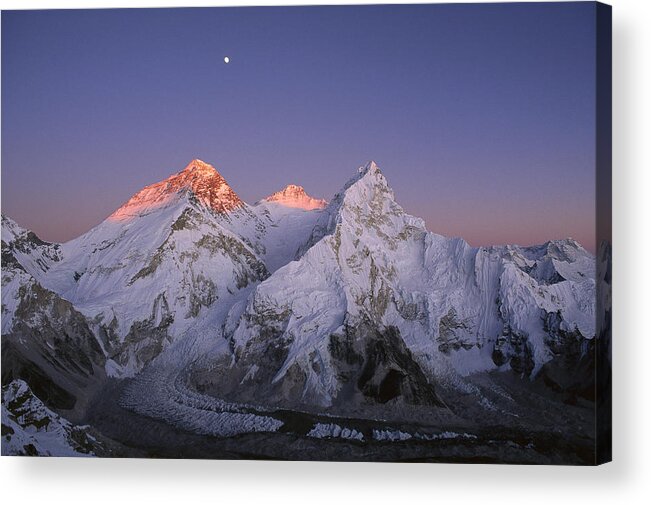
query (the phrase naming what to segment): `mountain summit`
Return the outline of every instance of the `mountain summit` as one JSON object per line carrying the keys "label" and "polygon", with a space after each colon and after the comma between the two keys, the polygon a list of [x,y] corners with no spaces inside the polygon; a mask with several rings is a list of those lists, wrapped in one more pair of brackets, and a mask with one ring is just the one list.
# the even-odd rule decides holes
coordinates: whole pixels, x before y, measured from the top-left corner
{"label": "mountain summit", "polygon": [[275,193],[264,199],[264,201],[277,203],[287,207],[298,208],[306,210],[322,209],[327,205],[327,201],[322,199],[316,199],[307,194],[304,188],[301,186],[290,184],[282,190]]}
{"label": "mountain summit", "polygon": [[144,188],[140,191],[110,216],[110,219],[120,221],[148,213],[155,209],[164,207],[184,196],[195,198],[206,207],[217,213],[225,213],[242,206],[243,202],[213,166],[198,159],[194,159],[181,171],[164,180]]}

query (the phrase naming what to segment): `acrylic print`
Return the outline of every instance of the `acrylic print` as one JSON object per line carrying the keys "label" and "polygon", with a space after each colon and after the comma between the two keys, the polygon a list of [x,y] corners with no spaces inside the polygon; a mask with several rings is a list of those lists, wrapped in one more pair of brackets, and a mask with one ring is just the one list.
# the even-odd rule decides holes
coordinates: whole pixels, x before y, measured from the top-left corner
{"label": "acrylic print", "polygon": [[610,460],[610,8],[594,2],[564,3],[109,10],[5,11],[2,15],[2,455],[544,464],[592,465]]}

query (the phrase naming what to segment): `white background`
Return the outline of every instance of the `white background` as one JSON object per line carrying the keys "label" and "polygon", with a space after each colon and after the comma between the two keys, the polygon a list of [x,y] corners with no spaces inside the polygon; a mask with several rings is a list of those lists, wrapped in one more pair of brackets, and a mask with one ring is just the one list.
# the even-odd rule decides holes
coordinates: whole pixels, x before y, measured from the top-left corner
{"label": "white background", "polygon": [[[323,503],[395,504],[430,503],[533,504],[566,503],[621,504],[651,503],[650,385],[651,366],[650,243],[651,189],[649,184],[651,137],[650,115],[651,3],[647,0],[613,0],[613,131],[614,139],[613,186],[614,244],[614,462],[597,468],[504,466],[488,465],[312,463],[231,461],[109,460],[0,458],[0,494],[6,503],[194,503],[301,503],[312,505]],[[1,9],[213,5],[218,2],[166,0],[129,2],[76,0],[28,1],[0,1]],[[239,0],[222,5],[272,5],[280,2]],[[358,0],[354,3],[381,3]],[[302,3],[289,0],[284,5]],[[322,3],[347,3],[328,0]]]}

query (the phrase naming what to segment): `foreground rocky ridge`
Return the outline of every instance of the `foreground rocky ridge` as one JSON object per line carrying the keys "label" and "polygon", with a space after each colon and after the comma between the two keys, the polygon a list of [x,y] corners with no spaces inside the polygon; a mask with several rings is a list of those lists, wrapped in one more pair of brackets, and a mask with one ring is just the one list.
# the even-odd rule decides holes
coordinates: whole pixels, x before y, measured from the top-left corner
{"label": "foreground rocky ridge", "polygon": [[110,449],[94,435],[90,427],[74,425],[45,406],[24,381],[16,380],[2,387],[2,455],[51,456],[72,456],[81,457],[110,455]]}

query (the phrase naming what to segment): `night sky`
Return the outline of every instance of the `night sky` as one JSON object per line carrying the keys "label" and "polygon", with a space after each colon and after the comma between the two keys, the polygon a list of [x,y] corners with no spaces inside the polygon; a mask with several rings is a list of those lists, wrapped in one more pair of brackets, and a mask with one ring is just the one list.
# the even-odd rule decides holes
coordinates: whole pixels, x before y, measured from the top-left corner
{"label": "night sky", "polygon": [[398,202],[410,213],[424,218],[430,231],[464,238],[474,245],[513,243],[530,244],[571,236],[594,251],[595,171],[595,6],[591,3],[532,4],[53,11],[2,12],[2,212],[47,240],[63,241],[77,236],[103,220],[136,191],[183,168],[194,157],[212,163],[245,201],[252,203],[290,183],[303,185],[311,195],[330,199],[366,160],[376,160],[394,190]]}

